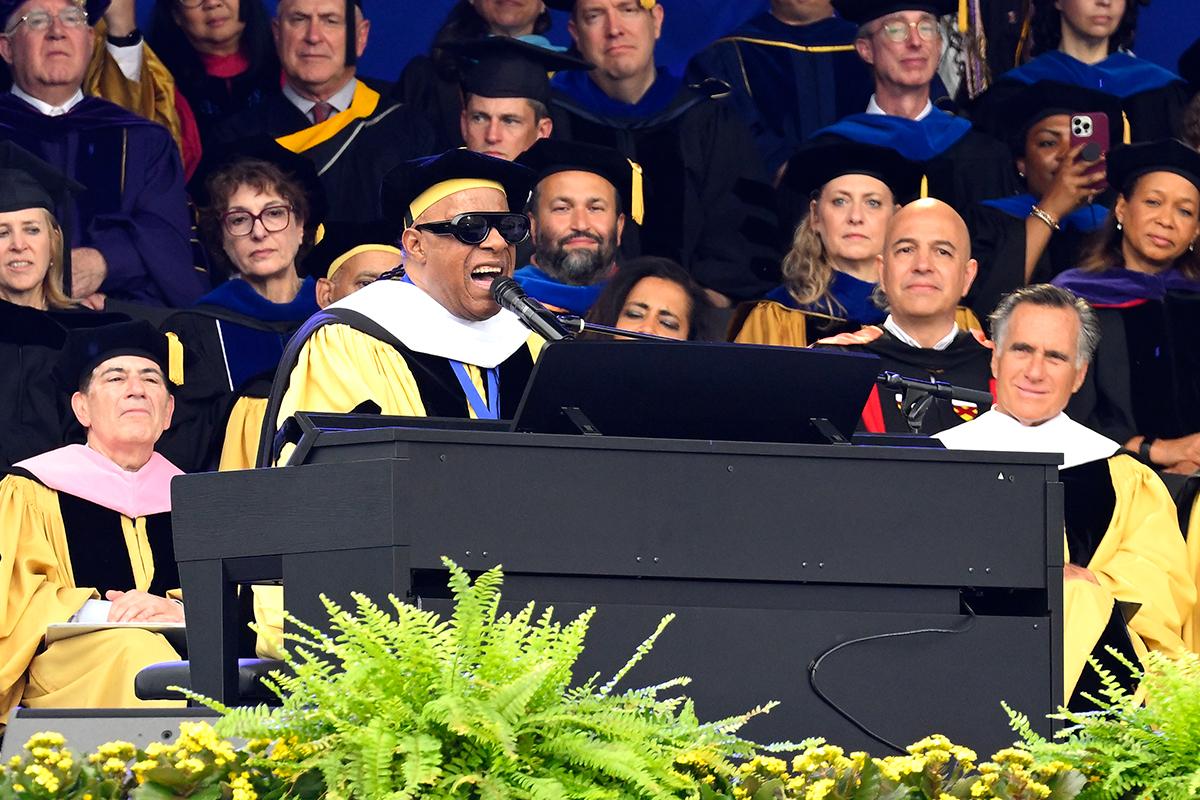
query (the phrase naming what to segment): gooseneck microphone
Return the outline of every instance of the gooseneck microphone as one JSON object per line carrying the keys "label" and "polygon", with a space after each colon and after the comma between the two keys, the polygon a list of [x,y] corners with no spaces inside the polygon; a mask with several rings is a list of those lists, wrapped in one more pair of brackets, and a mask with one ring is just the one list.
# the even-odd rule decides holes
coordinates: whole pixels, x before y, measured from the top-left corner
{"label": "gooseneck microphone", "polygon": [[491,294],[499,306],[517,315],[529,329],[550,341],[554,341],[573,338],[571,334],[562,326],[557,317],[538,301],[528,296],[518,282],[510,277],[499,276],[491,283]]}

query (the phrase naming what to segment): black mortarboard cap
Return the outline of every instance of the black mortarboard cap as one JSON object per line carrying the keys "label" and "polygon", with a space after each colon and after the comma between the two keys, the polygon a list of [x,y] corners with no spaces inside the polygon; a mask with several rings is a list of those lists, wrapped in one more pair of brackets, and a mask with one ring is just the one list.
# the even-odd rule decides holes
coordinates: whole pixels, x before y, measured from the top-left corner
{"label": "black mortarboard cap", "polygon": [[1163,139],[1156,141],[1118,147],[1109,154],[1107,166],[1107,181],[1124,193],[1130,189],[1134,181],[1143,175],[1154,172],[1171,172],[1188,180],[1200,190],[1200,153],[1178,139]]}
{"label": "black mortarboard cap", "polygon": [[188,190],[196,205],[203,208],[211,205],[212,201],[208,188],[209,179],[238,161],[253,159],[271,163],[302,185],[309,205],[309,218],[305,222],[306,227],[315,228],[322,223],[328,211],[325,190],[315,166],[310,159],[285,148],[274,139],[264,135],[258,135],[218,145],[207,146],[202,159],[188,184]]}
{"label": "black mortarboard cap", "polygon": [[[331,222],[324,226],[324,236],[308,253],[300,266],[302,272],[315,278],[328,278],[331,266],[348,253],[357,248],[367,246],[376,246],[398,248],[397,243],[399,227],[396,223],[382,220],[364,223],[355,221]],[[397,265],[400,259],[397,255]]]}
{"label": "black mortarboard cap", "polygon": [[111,358],[128,355],[139,356],[152,360],[162,369],[169,382],[175,385],[182,385],[183,350],[178,340],[161,332],[146,320],[137,320],[96,327],[79,328],[68,331],[56,369],[56,379],[64,391],[73,392],[78,389],[83,379],[102,362]]}
{"label": "black mortarboard cap", "polygon": [[890,14],[906,11],[924,11],[939,17],[945,15],[958,13],[959,4],[957,0],[833,0],[833,6],[839,16],[860,26]]}
{"label": "black mortarboard cap", "polygon": [[44,208],[54,213],[56,209],[61,208],[69,201],[69,194],[82,192],[86,187],[65,175],[48,163],[21,147],[9,141],[0,141],[0,212],[9,212],[32,208]]}
{"label": "black mortarboard cap", "polygon": [[[83,5],[88,15],[89,23],[95,25],[103,16],[112,0],[88,0]],[[13,12],[27,0],[0,0],[0,28],[7,30],[9,19]]]}
{"label": "black mortarboard cap", "polygon": [[461,85],[464,93],[493,98],[525,98],[548,104],[550,97],[548,72],[592,68],[589,63],[577,57],[515,38],[500,36],[491,37],[447,46],[463,60]]}
{"label": "black mortarboard cap", "polygon": [[1004,95],[995,102],[989,102],[987,92],[979,97],[975,125],[1007,143],[1015,154],[1023,155],[1027,132],[1038,122],[1052,115],[1063,114],[1071,115],[1084,112],[1103,112],[1108,116],[1111,135],[1114,140],[1111,145],[1120,144],[1123,121],[1120,100],[1113,95],[1056,81],[1043,80],[1024,86],[1015,92],[1009,87],[1001,87],[995,91],[1003,91]]}
{"label": "black mortarboard cap", "polygon": [[924,173],[922,167],[890,148],[843,140],[823,140],[803,146],[790,160],[784,175],[783,185],[803,197],[811,196],[831,180],[845,175],[858,174],[871,176],[883,182],[891,189],[895,202],[904,203],[919,196]]}
{"label": "black mortarboard cap", "polygon": [[642,168],[611,148],[562,140],[540,139],[516,159],[517,163],[531,168],[539,181],[553,174],[566,171],[582,171],[597,174],[609,182],[616,188],[626,214],[640,225],[643,209]]}
{"label": "black mortarboard cap", "polygon": [[438,191],[458,191],[469,187],[468,181],[491,182],[501,185],[507,197],[509,208],[516,211],[523,211],[536,177],[530,169],[515,163],[460,148],[447,151],[439,155],[403,162],[384,176],[381,191],[381,201],[385,219],[402,222],[407,227],[424,209],[418,208],[415,214],[410,212],[415,201],[421,200],[425,208],[432,204],[425,202]]}

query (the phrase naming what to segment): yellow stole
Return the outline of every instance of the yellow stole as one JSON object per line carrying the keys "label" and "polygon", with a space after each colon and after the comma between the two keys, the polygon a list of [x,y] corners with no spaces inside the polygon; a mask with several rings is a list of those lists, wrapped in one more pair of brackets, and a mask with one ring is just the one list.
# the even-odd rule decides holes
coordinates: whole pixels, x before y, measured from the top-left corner
{"label": "yellow stole", "polygon": [[330,117],[322,123],[318,123],[290,134],[277,138],[277,142],[285,148],[295,153],[302,153],[331,139],[356,120],[366,118],[375,112],[381,98],[378,92],[373,90],[360,80],[357,85],[349,108]]}

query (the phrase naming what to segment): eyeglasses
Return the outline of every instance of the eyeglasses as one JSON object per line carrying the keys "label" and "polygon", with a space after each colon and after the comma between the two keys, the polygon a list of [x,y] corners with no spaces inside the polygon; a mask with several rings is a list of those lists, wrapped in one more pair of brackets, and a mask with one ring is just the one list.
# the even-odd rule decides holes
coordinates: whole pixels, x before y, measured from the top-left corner
{"label": "eyeglasses", "polygon": [[477,245],[485,241],[493,228],[510,244],[519,244],[528,237],[530,228],[529,218],[523,214],[502,212],[468,212],[459,214],[448,220],[420,224],[413,226],[418,230],[427,231],[436,235],[451,235],[464,244]]}
{"label": "eyeglasses", "polygon": [[291,221],[292,207],[285,205],[275,205],[264,208],[259,214],[253,214],[247,211],[238,209],[227,212],[221,218],[225,229],[230,235],[239,237],[250,235],[256,222],[260,222],[265,230],[270,233],[282,231],[288,227]]}
{"label": "eyeglasses", "polygon": [[42,10],[32,11],[18,18],[5,32],[6,36],[12,35],[21,24],[25,24],[30,31],[38,32],[48,30],[56,18],[65,28],[80,28],[86,26],[88,22],[87,11],[77,6],[70,6],[55,14]]}
{"label": "eyeglasses", "polygon": [[876,32],[882,32],[887,39],[897,43],[905,41],[910,36],[910,30],[915,29],[920,39],[926,41],[932,41],[940,35],[940,28],[937,22],[931,19],[925,19],[915,22],[907,22],[900,20],[894,20],[882,23]]}
{"label": "eyeglasses", "polygon": [[176,3],[183,8],[188,9],[193,9],[201,7],[204,4],[205,0],[176,0]]}

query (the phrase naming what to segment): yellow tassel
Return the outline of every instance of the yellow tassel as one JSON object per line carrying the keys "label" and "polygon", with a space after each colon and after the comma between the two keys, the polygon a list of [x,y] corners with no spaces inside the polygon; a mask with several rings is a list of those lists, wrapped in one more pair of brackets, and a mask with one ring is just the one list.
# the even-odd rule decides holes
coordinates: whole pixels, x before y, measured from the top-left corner
{"label": "yellow tassel", "polygon": [[313,244],[315,245],[320,243],[324,238],[326,234],[326,230],[323,223],[319,223],[314,234]]}
{"label": "yellow tassel", "polygon": [[920,199],[925,199],[929,197],[928,176],[923,174],[922,177],[920,187],[920,193],[919,195]]}
{"label": "yellow tassel", "polygon": [[1122,110],[1123,134],[1123,139],[1122,137],[1123,144],[1127,145],[1131,143],[1131,126],[1130,121],[1126,113]]}
{"label": "yellow tassel", "polygon": [[958,9],[957,22],[959,33],[966,34],[969,28],[968,5],[968,0],[959,0]]}
{"label": "yellow tassel", "polygon": [[643,172],[641,165],[630,159],[628,159],[632,171],[631,192],[631,203],[630,216],[635,223],[641,225],[644,217]]}
{"label": "yellow tassel", "polygon": [[182,386],[184,382],[184,351],[183,346],[177,335],[172,332],[166,332],[166,337],[168,341],[168,381],[177,386]]}

